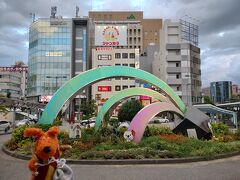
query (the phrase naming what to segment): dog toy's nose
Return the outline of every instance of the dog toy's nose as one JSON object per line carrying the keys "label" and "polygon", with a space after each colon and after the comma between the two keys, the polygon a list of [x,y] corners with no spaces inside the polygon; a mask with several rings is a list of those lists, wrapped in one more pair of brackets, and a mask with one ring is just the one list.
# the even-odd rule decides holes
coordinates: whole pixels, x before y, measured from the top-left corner
{"label": "dog toy's nose", "polygon": [[51,150],[52,149],[48,146],[47,146],[43,148],[43,150],[45,153],[49,153]]}

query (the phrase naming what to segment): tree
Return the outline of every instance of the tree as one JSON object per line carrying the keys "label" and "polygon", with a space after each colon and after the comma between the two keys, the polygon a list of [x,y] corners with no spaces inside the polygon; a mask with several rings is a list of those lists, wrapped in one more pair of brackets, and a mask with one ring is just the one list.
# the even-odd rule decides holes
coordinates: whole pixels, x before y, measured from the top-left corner
{"label": "tree", "polygon": [[110,116],[108,111],[104,116],[103,121],[103,127],[107,128],[110,120]]}
{"label": "tree", "polygon": [[134,117],[143,107],[139,101],[134,99],[131,100],[123,104],[119,111],[118,116],[118,120],[121,122],[128,121],[132,121],[132,120]]}
{"label": "tree", "polygon": [[83,102],[80,106],[81,113],[82,111],[84,115],[90,116],[90,117],[94,115],[97,109],[96,101],[95,100],[91,100],[89,101]]}
{"label": "tree", "polygon": [[213,103],[210,98],[209,96],[204,96],[204,103],[207,104],[213,104]]}

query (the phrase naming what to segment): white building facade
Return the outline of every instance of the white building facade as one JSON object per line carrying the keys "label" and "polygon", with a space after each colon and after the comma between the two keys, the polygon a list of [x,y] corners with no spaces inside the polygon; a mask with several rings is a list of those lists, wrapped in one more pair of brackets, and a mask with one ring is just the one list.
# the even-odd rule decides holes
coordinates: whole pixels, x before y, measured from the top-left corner
{"label": "white building facade", "polygon": [[[92,59],[93,59],[92,63],[93,68],[101,67],[106,66],[126,66],[134,68],[139,68],[139,49],[121,49],[110,47],[97,47],[99,48],[92,49]],[[106,100],[118,92],[124,89],[128,88],[132,88],[136,86],[135,79],[136,78],[121,77],[117,77],[101,81],[92,85],[92,99],[95,99],[99,107],[100,108]]]}
{"label": "white building facade", "polygon": [[28,68],[25,64],[24,66],[18,67],[14,66],[10,67],[0,67],[0,95],[5,96],[9,95],[12,98],[21,98],[25,97],[26,93],[27,76]]}
{"label": "white building facade", "polygon": [[[162,30],[160,32],[161,39],[160,44],[160,52],[155,60],[154,60],[152,68],[153,70],[153,74],[157,76],[168,84],[182,99],[185,104],[188,105],[196,104],[201,102],[201,85],[200,54],[200,48],[197,47],[197,32],[194,34],[186,34],[190,37],[188,41],[187,39],[183,30],[183,26],[181,21],[177,21],[165,20],[163,26]],[[192,30],[198,30],[197,28]]]}

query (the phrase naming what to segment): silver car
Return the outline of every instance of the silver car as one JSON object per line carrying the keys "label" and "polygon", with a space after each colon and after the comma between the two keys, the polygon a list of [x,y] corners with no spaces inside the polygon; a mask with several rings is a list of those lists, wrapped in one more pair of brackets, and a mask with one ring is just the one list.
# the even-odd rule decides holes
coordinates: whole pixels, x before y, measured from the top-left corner
{"label": "silver car", "polygon": [[19,127],[25,125],[29,125],[34,124],[37,122],[35,120],[31,119],[25,119],[21,120],[17,122],[16,123],[16,127]]}
{"label": "silver car", "polygon": [[11,126],[10,122],[5,120],[0,120],[0,131],[4,131],[5,133],[9,131]]}

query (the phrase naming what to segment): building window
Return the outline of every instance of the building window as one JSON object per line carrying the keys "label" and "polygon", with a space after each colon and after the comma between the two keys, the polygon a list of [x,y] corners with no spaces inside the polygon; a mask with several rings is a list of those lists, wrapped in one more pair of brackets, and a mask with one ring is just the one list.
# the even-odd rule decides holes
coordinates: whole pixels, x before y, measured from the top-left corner
{"label": "building window", "polygon": [[180,75],[178,74],[176,74],[176,79],[179,79],[180,77]]}
{"label": "building window", "polygon": [[128,57],[128,53],[122,53],[122,57],[123,59],[127,59]]}
{"label": "building window", "polygon": [[130,85],[130,88],[135,88],[135,85]]}
{"label": "building window", "polygon": [[179,67],[179,63],[176,63],[176,67]]}
{"label": "building window", "polygon": [[128,66],[128,64],[122,64],[122,66]]}
{"label": "building window", "polygon": [[115,87],[115,91],[120,91],[121,90],[121,86],[120,85],[116,85]]}
{"label": "building window", "polygon": [[180,89],[180,87],[178,86],[176,88],[178,92]]}
{"label": "building window", "polygon": [[104,19],[106,22],[107,18],[107,15],[104,15]]}
{"label": "building window", "polygon": [[121,66],[121,64],[115,64],[115,66]]}
{"label": "building window", "polygon": [[115,59],[120,59],[121,57],[121,53],[115,53]]}
{"label": "building window", "polygon": [[122,88],[123,90],[129,88],[127,87],[129,86],[126,85],[122,86]]}
{"label": "building window", "polygon": [[121,77],[116,77],[115,80],[121,80]]}
{"label": "building window", "polygon": [[100,54],[102,55],[98,55],[98,60],[111,60],[112,58],[112,56],[110,55],[104,54]]}
{"label": "building window", "polygon": [[130,58],[133,59],[135,58],[135,53],[130,53]]}
{"label": "building window", "polygon": [[129,66],[135,68],[135,64],[129,64]]}

